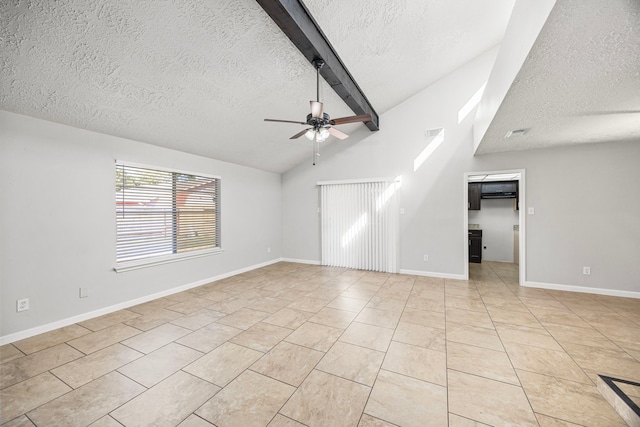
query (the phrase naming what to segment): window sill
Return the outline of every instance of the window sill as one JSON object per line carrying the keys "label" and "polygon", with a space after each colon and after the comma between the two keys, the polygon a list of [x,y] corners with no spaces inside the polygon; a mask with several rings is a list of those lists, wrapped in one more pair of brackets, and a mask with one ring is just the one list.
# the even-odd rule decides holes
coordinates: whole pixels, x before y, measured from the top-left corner
{"label": "window sill", "polygon": [[208,249],[181,254],[175,254],[164,256],[149,258],[118,263],[115,265],[114,270],[118,273],[165,264],[212,255],[216,255],[225,252],[220,248],[214,248],[212,249]]}

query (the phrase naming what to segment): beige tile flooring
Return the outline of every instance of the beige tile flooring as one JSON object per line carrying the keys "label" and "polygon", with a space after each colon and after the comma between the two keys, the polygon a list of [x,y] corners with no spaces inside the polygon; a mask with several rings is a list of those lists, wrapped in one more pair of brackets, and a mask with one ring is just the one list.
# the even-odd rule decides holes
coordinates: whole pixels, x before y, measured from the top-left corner
{"label": "beige tile flooring", "polygon": [[472,280],[464,281],[389,274],[288,263],[280,263],[0,347],[0,424],[11,426],[179,426],[183,427],[228,426],[479,426],[483,425],[622,426],[624,422],[596,390],[597,373],[640,382],[640,300],[518,287],[516,265],[486,262],[469,266]]}

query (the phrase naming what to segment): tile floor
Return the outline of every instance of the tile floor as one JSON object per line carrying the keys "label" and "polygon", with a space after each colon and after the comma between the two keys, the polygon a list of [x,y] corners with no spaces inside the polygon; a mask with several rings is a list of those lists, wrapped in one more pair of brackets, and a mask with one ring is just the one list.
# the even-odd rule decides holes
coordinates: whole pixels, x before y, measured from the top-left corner
{"label": "tile floor", "polygon": [[484,425],[599,426],[624,426],[624,422],[596,390],[597,373],[640,382],[640,300],[518,287],[516,265],[486,262],[469,266],[472,280],[464,281],[388,274],[287,263],[280,263],[0,347],[0,424],[8,426],[179,426],[183,427],[230,426],[480,426]]}

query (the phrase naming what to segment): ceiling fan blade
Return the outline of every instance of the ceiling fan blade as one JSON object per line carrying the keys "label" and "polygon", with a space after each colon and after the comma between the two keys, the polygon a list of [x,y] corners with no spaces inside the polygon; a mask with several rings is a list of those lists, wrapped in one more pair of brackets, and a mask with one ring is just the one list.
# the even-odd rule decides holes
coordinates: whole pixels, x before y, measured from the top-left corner
{"label": "ceiling fan blade", "polygon": [[300,124],[304,125],[308,124],[306,122],[294,121],[287,120],[269,119],[264,119],[264,121],[274,122],[289,123]]}
{"label": "ceiling fan blade", "polygon": [[289,138],[290,139],[296,139],[300,137],[306,133],[309,129],[304,129],[304,130],[296,134]]}
{"label": "ceiling fan blade", "polygon": [[311,110],[311,114],[313,118],[322,118],[323,116],[323,103],[318,101],[310,101]]}
{"label": "ceiling fan blade", "polygon": [[328,128],[327,128],[330,134],[341,140],[347,139],[349,135],[334,128],[330,127]]}
{"label": "ceiling fan blade", "polygon": [[367,114],[363,115],[359,115],[339,118],[333,119],[329,122],[333,125],[338,125],[350,123],[363,122],[371,121],[371,115]]}

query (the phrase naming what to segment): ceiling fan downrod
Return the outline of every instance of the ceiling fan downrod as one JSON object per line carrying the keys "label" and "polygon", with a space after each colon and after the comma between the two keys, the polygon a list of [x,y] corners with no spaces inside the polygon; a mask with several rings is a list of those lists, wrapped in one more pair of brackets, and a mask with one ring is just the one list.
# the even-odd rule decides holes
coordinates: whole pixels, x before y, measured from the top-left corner
{"label": "ceiling fan downrod", "polygon": [[319,102],[319,74],[320,70],[323,66],[326,63],[321,59],[314,59],[312,63],[316,69],[317,79],[317,92],[316,101]]}

